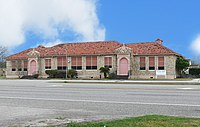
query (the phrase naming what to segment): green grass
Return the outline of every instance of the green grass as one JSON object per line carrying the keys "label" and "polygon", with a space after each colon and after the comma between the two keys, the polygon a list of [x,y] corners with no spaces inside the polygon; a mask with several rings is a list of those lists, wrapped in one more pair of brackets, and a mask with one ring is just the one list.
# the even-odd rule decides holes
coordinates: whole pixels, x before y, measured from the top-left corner
{"label": "green grass", "polygon": [[200,118],[184,118],[168,116],[150,115],[146,115],[148,116],[144,116],[132,118],[128,118],[120,120],[106,121],[95,122],[81,123],[71,123],[66,127],[200,127]]}
{"label": "green grass", "polygon": [[5,79],[5,76],[0,76],[0,79]]}

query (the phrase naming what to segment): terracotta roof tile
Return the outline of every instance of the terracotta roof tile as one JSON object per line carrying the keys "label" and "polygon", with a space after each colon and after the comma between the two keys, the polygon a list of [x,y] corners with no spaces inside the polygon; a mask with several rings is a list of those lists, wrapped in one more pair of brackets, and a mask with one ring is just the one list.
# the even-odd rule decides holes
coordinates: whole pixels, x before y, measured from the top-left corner
{"label": "terracotta roof tile", "polygon": [[24,59],[28,58],[27,53],[28,53],[33,50],[32,49],[32,48],[25,50],[21,52],[11,55],[5,58],[6,59]]}
{"label": "terracotta roof tile", "polygon": [[130,47],[131,48],[132,48],[134,56],[135,55],[156,55],[173,54],[178,55],[177,53],[169,49],[161,44],[154,42],[145,42],[141,43],[137,43],[127,44],[126,46]]}
{"label": "terracotta roof tile", "polygon": [[[40,57],[50,56],[65,55],[66,55],[66,52],[69,55],[78,55],[105,54],[114,54],[116,49],[122,46],[122,44],[118,42],[114,41],[102,41],[98,42],[89,42],[73,43],[69,43],[59,44],[52,47],[45,48],[44,46],[39,46],[36,48],[33,49],[37,51],[40,53]],[[131,48],[132,48],[134,56],[135,55],[150,55],[169,54],[173,54],[177,55],[177,53],[167,48],[161,44],[154,42],[145,42],[143,43],[137,43],[127,44],[125,45]],[[26,50],[16,54],[6,57],[6,59],[21,59],[28,58],[28,57],[27,53],[33,50],[32,48],[27,50]]]}

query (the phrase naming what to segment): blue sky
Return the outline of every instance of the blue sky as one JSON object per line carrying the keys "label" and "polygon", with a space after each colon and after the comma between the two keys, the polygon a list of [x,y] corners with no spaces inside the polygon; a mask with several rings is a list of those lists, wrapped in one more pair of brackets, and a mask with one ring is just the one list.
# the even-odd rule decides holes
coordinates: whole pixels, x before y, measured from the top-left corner
{"label": "blue sky", "polygon": [[[9,32],[9,37],[0,39],[0,44],[4,44],[10,48],[10,53],[16,53],[31,47],[35,47],[40,44],[47,45],[47,46],[64,42],[83,41],[108,40],[115,40],[124,43],[147,42],[155,41],[158,37],[162,39],[165,46],[189,58],[193,58],[200,55],[200,7],[199,9],[200,1],[198,0],[143,0],[69,0],[60,0],[56,3],[50,2],[52,0],[43,0],[42,4],[39,0],[33,0],[29,3],[23,1],[22,3],[18,2],[14,3],[7,3],[6,0],[1,0],[0,7],[5,5],[12,7],[13,11],[7,12],[8,7],[3,10],[0,9],[0,17],[6,19],[2,24],[0,20],[0,29],[6,29],[11,26],[11,33]],[[4,23],[10,20],[15,21],[12,25],[8,24]],[[14,15],[15,19],[9,18],[4,18],[4,16],[8,16],[10,13],[10,16]],[[39,9],[35,10],[34,4],[39,5]],[[21,4],[27,7],[27,8],[21,8]],[[53,14],[49,17],[46,17],[50,14]],[[4,32],[2,35],[0,31],[1,36],[4,36]],[[58,10],[58,7],[63,9]],[[45,2],[49,3],[48,6]],[[28,11],[25,10],[29,7]],[[44,6],[46,10],[44,12]],[[22,26],[19,28],[16,26]]]}
{"label": "blue sky", "polygon": [[200,31],[200,16],[199,18],[200,10],[199,6],[200,4],[200,0],[189,0],[191,1],[183,0],[121,0],[117,0],[114,2],[111,0],[101,0],[99,8],[99,16],[106,29],[106,40],[112,40],[112,39],[127,43],[135,42],[148,41],[153,41],[157,38],[161,38],[164,42],[163,44],[173,50],[184,55],[185,56],[190,58],[196,56],[192,51],[190,46],[193,41],[198,35]]}

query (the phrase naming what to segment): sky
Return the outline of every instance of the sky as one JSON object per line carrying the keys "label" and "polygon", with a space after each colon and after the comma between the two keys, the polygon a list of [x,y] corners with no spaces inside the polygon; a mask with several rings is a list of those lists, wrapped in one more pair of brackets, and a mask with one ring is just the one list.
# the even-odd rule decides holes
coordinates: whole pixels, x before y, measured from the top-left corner
{"label": "sky", "polygon": [[17,53],[26,49],[36,47],[39,45],[50,46],[61,43],[74,42],[114,40],[123,43],[152,42],[159,38],[163,39],[163,45],[184,56],[191,59],[200,58],[200,0],[0,0],[0,45],[5,46],[9,48],[9,54]]}

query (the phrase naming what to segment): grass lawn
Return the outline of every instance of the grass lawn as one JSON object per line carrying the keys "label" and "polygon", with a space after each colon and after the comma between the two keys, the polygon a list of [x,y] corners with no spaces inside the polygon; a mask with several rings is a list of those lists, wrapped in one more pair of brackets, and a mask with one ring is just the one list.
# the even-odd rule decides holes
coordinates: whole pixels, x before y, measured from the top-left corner
{"label": "grass lawn", "polygon": [[5,76],[0,76],[0,79],[5,79]]}
{"label": "grass lawn", "polygon": [[106,121],[95,122],[83,123],[71,123],[66,127],[200,127],[200,118],[186,118],[174,117],[168,116],[150,115],[146,115],[148,116],[144,116],[132,118],[128,118],[120,120]]}

